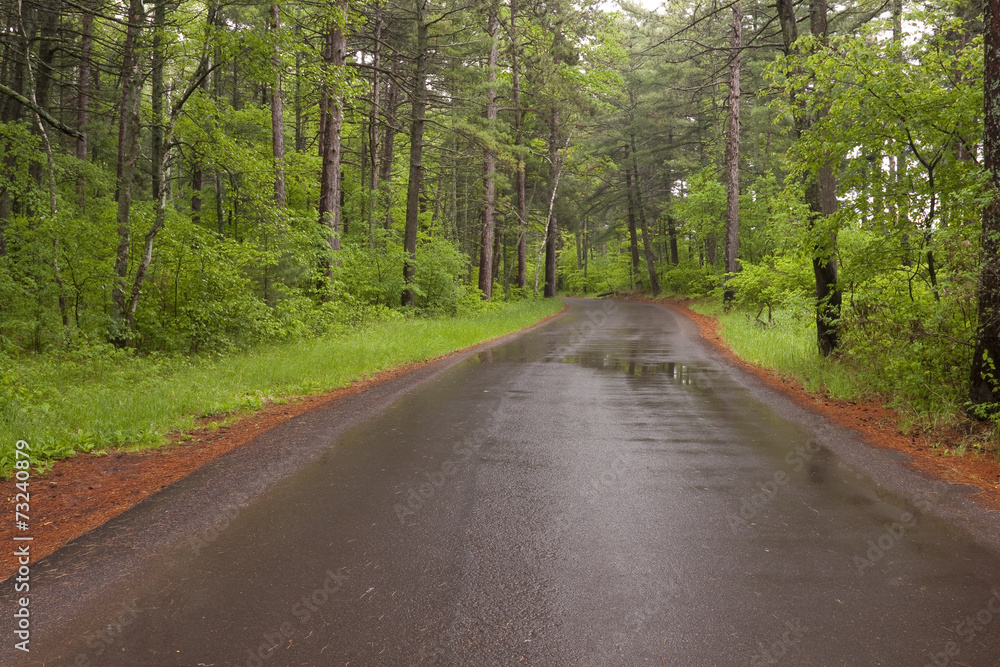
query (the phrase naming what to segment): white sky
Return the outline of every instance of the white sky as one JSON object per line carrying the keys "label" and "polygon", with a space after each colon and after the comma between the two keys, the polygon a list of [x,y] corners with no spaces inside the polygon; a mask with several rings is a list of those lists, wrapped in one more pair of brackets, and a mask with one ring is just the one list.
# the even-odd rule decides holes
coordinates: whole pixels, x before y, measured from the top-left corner
{"label": "white sky", "polygon": [[[654,11],[660,8],[663,4],[664,0],[634,0],[637,4],[650,11]],[[607,9],[613,11],[619,9],[621,5],[619,2],[612,1],[603,3]]]}

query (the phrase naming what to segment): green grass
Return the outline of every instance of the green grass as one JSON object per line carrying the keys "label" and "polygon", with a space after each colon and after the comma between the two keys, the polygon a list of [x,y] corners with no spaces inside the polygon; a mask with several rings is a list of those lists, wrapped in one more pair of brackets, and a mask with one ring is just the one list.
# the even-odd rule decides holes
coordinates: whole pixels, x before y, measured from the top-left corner
{"label": "green grass", "polygon": [[559,300],[525,300],[475,315],[429,319],[416,318],[375,323],[346,333],[213,359],[142,357],[106,352],[12,360],[0,358],[0,474],[8,473],[13,465],[15,443],[20,439],[30,443],[35,466],[44,470],[52,460],[69,456],[79,451],[101,451],[111,447],[142,448],[163,445],[169,432],[191,429],[198,417],[230,414],[258,409],[268,401],[332,390],[390,368],[430,359],[527,327],[561,309]]}
{"label": "green grass", "polygon": [[[822,357],[818,351],[814,316],[809,308],[790,308],[775,309],[773,322],[767,325],[755,319],[756,311],[734,310],[725,313],[719,300],[704,300],[688,304],[695,312],[717,318],[721,325],[721,337],[740,358],[797,380],[808,391],[846,400],[875,400],[897,411],[899,429],[903,432],[934,432],[959,426],[969,430],[968,442],[944,449],[945,453],[963,455],[967,446],[978,452],[992,452],[1000,461],[1000,419],[992,431],[982,429],[978,424],[968,421],[962,394],[956,392],[954,386],[941,384],[929,388],[924,376],[907,373],[908,364],[915,364],[914,360],[897,350],[883,350],[883,354],[860,358],[843,351],[831,358]],[[761,317],[766,320],[766,311]]]}
{"label": "green grass", "polygon": [[808,314],[789,310],[775,310],[771,325],[765,325],[755,319],[755,313],[737,310],[724,313],[719,302],[701,302],[688,305],[696,312],[718,318],[721,324],[721,336],[740,358],[799,380],[808,391],[826,393],[835,398],[846,399],[857,399],[869,394],[870,390],[854,370],[837,361],[822,357],[819,353],[816,338],[815,323]]}

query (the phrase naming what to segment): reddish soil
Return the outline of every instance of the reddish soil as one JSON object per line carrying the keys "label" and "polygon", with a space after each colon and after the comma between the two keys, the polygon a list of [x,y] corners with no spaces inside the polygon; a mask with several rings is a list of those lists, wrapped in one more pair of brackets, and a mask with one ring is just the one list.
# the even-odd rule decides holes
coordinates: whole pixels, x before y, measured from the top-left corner
{"label": "reddish soil", "polygon": [[1000,510],[1000,463],[995,455],[970,451],[960,455],[945,452],[964,444],[990,442],[985,426],[969,423],[919,432],[904,433],[900,426],[901,416],[895,410],[885,407],[878,400],[860,401],[837,400],[825,395],[809,392],[798,381],[740,359],[719,335],[720,324],[716,319],[695,313],[680,300],[668,298],[654,301],[694,321],[705,339],[730,361],[756,376],[767,385],[782,392],[798,404],[823,415],[840,425],[861,433],[867,442],[875,446],[900,451],[911,457],[910,465],[923,473],[951,482],[971,485],[982,491],[972,497],[982,505],[993,510]]}
{"label": "reddish soil", "polygon": [[[11,544],[15,535],[31,534],[31,559],[34,563],[54,552],[60,547],[133,507],[145,498],[178,481],[224,454],[248,443],[259,434],[301,413],[321,407],[348,395],[354,394],[468,350],[459,350],[429,361],[412,364],[384,371],[346,387],[325,394],[294,398],[283,404],[272,403],[253,413],[205,420],[199,428],[189,432],[171,434],[168,443],[156,449],[137,452],[111,451],[108,455],[78,454],[72,458],[56,461],[52,469],[42,476],[33,475],[29,481],[30,501],[30,532],[20,534],[14,527],[15,494],[19,493],[13,479],[2,482],[6,502],[0,509],[0,542]],[[0,562],[0,581],[14,574],[18,567],[13,558],[2,558]],[[560,315],[561,311],[536,323],[532,328]]]}

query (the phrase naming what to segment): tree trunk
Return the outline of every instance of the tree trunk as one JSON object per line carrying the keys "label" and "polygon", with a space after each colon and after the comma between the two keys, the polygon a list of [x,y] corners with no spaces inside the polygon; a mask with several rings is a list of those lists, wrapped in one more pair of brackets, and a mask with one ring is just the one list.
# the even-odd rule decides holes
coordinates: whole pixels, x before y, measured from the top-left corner
{"label": "tree trunk", "polygon": [[204,185],[204,174],[201,163],[200,158],[196,156],[192,161],[191,170],[191,185],[192,189],[191,204],[192,222],[196,225],[200,225],[201,221],[202,201],[202,192]]}
{"label": "tree trunk", "polygon": [[[124,313],[125,324],[130,338],[135,326],[135,315],[142,285],[152,258],[153,241],[164,225],[166,197],[164,139],[164,118],[163,105],[165,97],[165,89],[163,81],[163,72],[166,58],[162,31],[166,21],[166,0],[157,0],[153,13],[152,70],[151,74],[152,86],[151,160],[151,190],[156,205],[155,223],[144,236],[143,249],[133,282],[131,292]],[[141,97],[141,83],[136,92],[136,97]]]}
{"label": "tree trunk", "polygon": [[[127,309],[126,318],[129,332],[134,331],[135,321],[135,316],[142,286],[152,259],[152,255],[154,239],[163,228],[165,221],[165,213],[167,193],[164,187],[160,192],[156,211],[154,224],[144,236],[143,253],[138,264]],[[162,175],[162,165],[158,170]]]}
{"label": "tree trunk", "polygon": [[[826,238],[817,242],[812,261],[816,285],[816,309],[817,337],[819,349],[824,356],[829,356],[837,346],[839,334],[839,321],[842,298],[841,291],[836,288],[838,273],[836,255],[836,233],[831,231]],[[807,188],[806,198],[812,212],[819,218],[828,216],[836,211],[835,184],[831,165],[826,165],[821,170],[817,182]],[[812,224],[816,224],[815,218]]]}
{"label": "tree trunk", "polygon": [[559,236],[557,218],[554,210],[554,206],[560,173],[559,158],[559,108],[553,103],[550,116],[549,156],[550,164],[550,178],[551,196],[545,243],[545,283],[543,293],[543,297],[554,297],[556,292],[556,269],[557,260],[556,247]]}
{"label": "tree trunk", "polygon": [[410,135],[410,152],[405,221],[404,246],[404,290],[402,296],[402,305],[412,307],[416,305],[413,287],[416,270],[416,246],[420,206],[420,197],[423,173],[422,156],[427,95],[426,83],[429,40],[429,27],[426,20],[427,0],[417,0],[417,11],[416,26],[417,48],[414,77],[412,113]]}
{"label": "tree trunk", "polygon": [[712,232],[707,235],[705,245],[705,254],[707,263],[714,268],[717,260],[718,241],[715,232]]}
{"label": "tree trunk", "polygon": [[492,280],[494,283],[498,282],[500,275],[500,263],[501,253],[505,250],[504,237],[504,228],[502,223],[498,222],[495,228],[493,251],[493,255]]}
{"label": "tree trunk", "polygon": [[[837,286],[836,231],[831,231],[826,238],[821,238],[814,249],[813,264],[816,285],[817,309],[816,313],[818,346],[823,356],[829,356],[837,346],[839,335],[839,324],[842,296]],[[835,213],[837,206],[835,178],[833,172],[832,161],[828,161],[820,170],[815,182],[815,196],[810,196],[811,187],[807,189],[807,200],[813,213],[821,220]],[[827,0],[812,0],[810,6],[810,24],[812,33],[825,46],[828,40]],[[817,115],[820,119],[826,113],[822,109]]]}
{"label": "tree trunk", "polygon": [[728,280],[739,270],[738,262],[739,226],[739,152],[740,130],[740,75],[742,47],[742,10],[739,2],[732,5],[733,21],[733,31],[731,41],[728,124],[727,146],[725,155],[727,184],[727,209],[725,251],[725,273],[724,303],[731,303],[736,295]]}
{"label": "tree trunk", "polygon": [[375,219],[379,201],[378,193],[379,183],[379,115],[381,100],[381,65],[382,17],[383,6],[381,0],[375,0],[375,12],[373,30],[373,63],[372,102],[369,117],[369,153],[370,159],[368,229],[369,235],[369,247],[374,251],[375,244],[374,235]]}
{"label": "tree trunk", "polygon": [[[322,173],[320,203],[319,210],[321,223],[327,227],[329,245],[332,253],[325,267],[326,275],[330,278],[335,262],[335,253],[340,250],[341,216],[341,170],[342,150],[341,131],[343,123],[343,95],[337,90],[332,89],[329,83],[324,83],[323,97],[326,101],[321,125],[322,131]],[[343,25],[346,20],[346,7],[341,3],[342,13],[328,29],[324,54],[324,62],[327,78],[335,71],[342,69],[346,63],[346,42]]]}
{"label": "tree trunk", "polygon": [[56,54],[60,48],[59,31],[59,22],[63,12],[61,0],[50,0],[39,8],[41,25],[40,30],[39,62],[35,74],[34,102],[39,107],[47,110],[49,106],[49,99],[51,95]]}
{"label": "tree trunk", "polygon": [[[34,26],[28,32],[22,32],[24,51],[26,83],[25,89],[29,109],[48,118],[52,117],[47,111],[49,104],[49,97],[52,85],[52,72],[56,52],[58,24],[61,9],[59,1],[48,5],[42,4],[34,9],[35,20],[41,23],[37,40],[39,44],[37,63],[34,67],[29,61],[31,44],[35,41]],[[34,161],[29,168],[29,172],[34,181],[40,185],[43,181],[42,161]],[[25,16],[23,2],[17,3],[22,31],[28,26],[33,26],[32,19]],[[33,131],[40,136],[42,129],[37,125],[33,125]]]}
{"label": "tree trunk", "polygon": [[[479,285],[484,300],[491,300],[493,284],[494,264],[495,198],[495,152],[492,146],[487,146],[484,156],[484,199],[480,240]],[[493,2],[488,9],[487,32],[491,41],[487,62],[487,77],[488,83],[486,113],[487,132],[494,133],[497,117],[497,95],[496,86],[498,53],[499,7]]]}
{"label": "tree trunk", "polygon": [[[650,290],[654,296],[658,295],[660,290],[658,278],[656,271],[651,239],[649,233],[645,210],[645,203],[642,190],[640,186],[635,135],[630,133],[629,138],[629,157],[630,165],[626,172],[626,176],[630,207],[638,214],[640,231],[642,235],[644,257],[646,261]],[[631,237],[635,240],[635,215],[630,213]],[[638,272],[638,262],[637,249],[634,249],[633,260],[633,271]]]}
{"label": "tree trunk", "polygon": [[272,127],[272,152],[274,163],[275,178],[274,183],[274,196],[275,202],[279,208],[284,209],[286,205],[286,192],[284,166],[284,128],[281,85],[282,79],[282,70],[280,56],[280,8],[276,2],[272,2],[270,9],[271,22],[270,27],[274,41],[272,60],[274,71],[275,81],[271,89],[270,103]]}
{"label": "tree trunk", "polygon": [[519,66],[520,46],[517,30],[516,0],[511,0],[511,35],[512,103],[514,115],[516,171],[515,176],[515,185],[519,235],[517,244],[518,268],[517,287],[526,288],[527,280],[526,252],[527,248],[526,178],[525,163],[523,152],[524,141],[523,124],[523,111],[521,107]]}
{"label": "tree trunk", "polygon": [[116,189],[118,242],[114,269],[115,277],[112,293],[112,300],[115,307],[113,314],[115,325],[110,337],[118,347],[128,344],[129,333],[126,329],[127,320],[126,285],[131,240],[129,223],[133,181],[138,150],[140,87],[141,83],[136,49],[141,23],[146,15],[142,0],[129,0],[126,35],[123,50],[121,77],[121,96],[118,135],[118,144],[116,174]]}
{"label": "tree trunk", "polygon": [[[837,288],[836,233],[831,231],[826,238],[820,238],[812,250],[812,261],[816,286],[816,299],[817,344],[822,355],[827,356],[836,348],[838,342],[840,313],[842,294]],[[814,227],[836,210],[836,185],[831,162],[820,168],[818,175],[807,182],[805,198],[812,214],[809,226]],[[791,55],[798,30],[792,0],[778,0],[777,7],[786,55]],[[812,0],[810,6],[810,25],[812,33],[822,44],[826,44],[828,35],[827,4],[825,0]],[[793,115],[793,134],[797,140],[811,125],[813,121],[807,110],[799,109]],[[796,96],[793,90],[791,101],[794,105]]]}
{"label": "tree trunk", "polygon": [[[666,189],[668,205],[668,211],[666,215],[666,222],[670,253],[670,263],[674,266],[679,265],[678,238],[676,221],[669,212],[669,202],[672,195],[673,177],[671,168],[668,163],[666,177]],[[668,143],[673,144],[673,134],[671,133]]]}
{"label": "tree trunk", "polygon": [[679,263],[678,238],[676,224],[676,222],[672,215],[668,214],[666,218],[667,227],[667,231],[669,239],[670,255],[670,261],[672,265],[677,266]]}
{"label": "tree trunk", "polygon": [[792,46],[798,37],[797,26],[797,18],[795,14],[795,4],[794,0],[776,0],[776,8],[781,29],[783,44],[783,51],[786,56],[792,54],[793,50]]}
{"label": "tree trunk", "polygon": [[634,135],[631,135],[631,149],[633,176],[636,198],[636,206],[639,217],[640,226],[650,287],[653,296],[657,296],[660,291],[658,276],[656,272],[651,239],[649,232],[645,210],[645,204],[638,174],[635,139]]}
{"label": "tree trunk", "polygon": [[985,0],[984,69],[984,120],[983,153],[984,165],[992,192],[983,211],[982,255],[978,289],[978,318],[970,381],[970,399],[973,404],[1000,403],[1000,374],[996,365],[1000,357],[1000,0]]}
{"label": "tree trunk", "polygon": [[[630,242],[631,265],[630,280],[630,287],[634,287],[635,281],[639,274],[639,257],[635,209],[636,205],[636,199],[634,181],[634,168],[630,163],[626,169],[627,203],[627,217]],[[631,163],[631,154],[629,160]]]}
{"label": "tree trunk", "polygon": [[[305,150],[305,134],[303,130],[303,116],[301,87],[302,77],[302,53],[300,49],[295,49],[295,86],[294,97],[295,135],[294,139],[295,143],[295,150],[301,152]],[[298,29],[296,29],[296,37],[299,37]]]}
{"label": "tree trunk", "polygon": [[[193,191],[191,203],[192,213],[192,220],[197,224],[201,223],[201,215],[203,203],[202,194],[205,182],[204,168],[201,155],[196,150],[192,162],[192,187]],[[217,46],[213,49],[212,72],[211,81],[207,77],[201,85],[204,92],[210,94],[213,99],[217,100],[220,94],[221,76],[220,71],[217,66],[221,58],[221,49]],[[216,197],[216,227],[217,235],[221,238],[223,234],[222,209],[222,192],[220,179],[217,168],[213,174],[213,180]],[[217,26],[219,18],[218,14],[219,6],[218,2],[212,2],[208,7],[207,24],[213,27]]]}
{"label": "tree trunk", "polygon": [[163,34],[166,20],[166,13],[165,0],[156,0],[153,12],[152,68],[151,77],[152,84],[151,97],[152,118],[151,129],[151,190],[154,201],[159,201],[161,190],[165,185],[162,178],[163,172],[155,167],[161,162],[164,148],[164,119],[163,106],[165,98],[165,90],[163,78],[165,62],[165,50]]}
{"label": "tree trunk", "polygon": [[[81,21],[81,37],[78,79],[77,114],[77,128],[80,133],[76,143],[76,157],[82,164],[88,160],[88,139],[87,128],[90,96],[91,60],[93,37],[93,16],[89,11],[83,10]],[[77,188],[78,206],[82,212],[86,207],[86,182],[82,172],[77,179]]]}
{"label": "tree trunk", "polygon": [[[5,28],[8,37],[5,41],[7,48],[4,59],[11,63],[11,71],[2,81],[7,84],[18,96],[3,96],[3,113],[0,117],[1,122],[14,122],[21,118],[23,108],[25,88],[31,84],[26,74],[27,63],[23,57],[23,52],[30,46],[22,39],[22,43],[18,45],[10,36],[15,35],[29,35],[33,40],[36,33],[37,27],[33,11],[31,6],[26,7],[22,4],[18,6],[18,16],[11,18],[10,22]],[[13,10],[14,5],[9,5]]]}
{"label": "tree trunk", "polygon": [[[392,173],[398,106],[399,108],[399,90],[397,84],[391,80],[387,84],[385,112],[384,134],[381,143],[381,151],[379,177],[380,183],[390,184],[392,178]],[[391,206],[387,203],[385,207],[384,229],[389,230],[392,226]]]}
{"label": "tree trunk", "polygon": [[217,234],[219,238],[223,238],[225,231],[224,202],[225,204],[225,186],[220,172],[217,168],[214,172],[215,199],[216,219],[216,224]]}

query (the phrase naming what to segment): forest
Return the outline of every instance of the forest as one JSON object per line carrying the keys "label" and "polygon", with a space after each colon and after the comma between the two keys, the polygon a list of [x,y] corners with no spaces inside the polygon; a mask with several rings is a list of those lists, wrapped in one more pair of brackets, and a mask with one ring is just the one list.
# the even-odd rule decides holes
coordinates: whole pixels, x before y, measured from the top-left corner
{"label": "forest", "polygon": [[[647,293],[714,296],[762,331],[783,326],[809,331],[812,354],[866,375],[869,389],[921,414],[993,416],[998,394],[993,361],[1000,352],[1000,206],[992,196],[1000,182],[1000,100],[984,94],[1000,84],[1000,28],[989,30],[991,9],[973,1],[669,1],[657,7],[558,0],[239,0],[20,0],[0,6],[0,361],[51,355],[209,355],[316,337],[339,327],[396,318],[481,312],[503,302],[567,294]],[[16,396],[17,376],[4,374],[5,396]]]}

